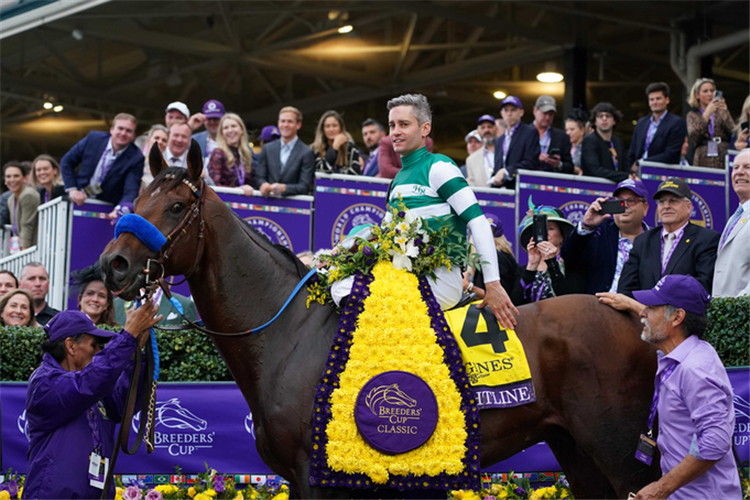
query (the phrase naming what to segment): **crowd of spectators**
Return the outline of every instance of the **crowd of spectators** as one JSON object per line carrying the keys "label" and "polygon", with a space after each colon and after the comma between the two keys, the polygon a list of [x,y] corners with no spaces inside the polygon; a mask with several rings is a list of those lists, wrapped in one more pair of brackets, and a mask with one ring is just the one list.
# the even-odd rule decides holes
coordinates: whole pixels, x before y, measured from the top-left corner
{"label": "crowd of spectators", "polygon": [[[137,118],[124,112],[115,116],[109,132],[92,131],[65,154],[59,164],[52,156],[40,155],[31,162],[7,162],[2,169],[7,191],[0,203],[12,228],[11,247],[20,251],[36,244],[38,206],[64,195],[79,206],[91,197],[114,204],[111,219],[131,211],[134,198],[151,181],[147,159],[152,148],[158,148],[166,165],[185,169],[192,138],[201,146],[207,184],[241,189],[244,195],[281,196],[308,194],[313,186],[315,172],[394,178],[405,163],[406,168],[390,197],[398,196],[408,170],[437,168],[446,179],[435,191],[454,212],[458,193],[474,201],[468,227],[478,229],[473,239],[488,253],[487,223],[466,185],[478,187],[514,188],[519,169],[594,176],[618,182],[610,198],[622,202],[623,212],[612,215],[601,210],[608,197],[593,200],[580,223],[571,223],[557,206],[534,205],[519,224],[520,246],[528,255],[527,263],[519,267],[500,222],[487,217],[497,252],[481,264],[482,269],[468,269],[463,276],[462,291],[486,300],[500,284],[508,308],[571,293],[596,294],[603,303],[644,316],[644,340],[661,347],[669,347],[649,321],[674,317],[673,327],[661,333],[693,347],[689,320],[681,326],[697,297],[706,303],[708,294],[733,297],[750,293],[750,151],[747,147],[750,97],[745,101],[736,125],[712,79],[699,79],[690,91],[688,120],[669,113],[670,88],[660,81],[645,89],[651,113],[637,121],[628,151],[616,131],[624,115],[607,101],[596,104],[589,114],[577,108],[565,120],[565,131],[552,126],[558,107],[553,96],[543,95],[536,98],[531,124],[524,123],[525,110],[519,97],[508,96],[500,103],[500,120],[488,113],[478,117],[477,128],[466,135],[467,159],[462,168],[432,153],[431,118],[422,120],[419,105],[424,96],[402,96],[389,102],[391,138],[382,124],[371,118],[362,123],[361,134],[366,148],[359,150],[340,113],[330,109],[319,118],[313,143],[308,146],[297,136],[303,121],[302,111],[289,105],[279,111],[277,126],[268,125],[259,133],[260,153],[252,152],[248,130],[240,115],[226,111],[221,101],[209,100],[195,116],[183,102],[172,102],[165,110],[164,124],[155,124],[136,141]],[[640,161],[680,164],[691,147],[694,151],[692,165],[724,169],[724,156],[731,147],[740,149],[731,170],[731,186],[741,202],[721,233],[690,222],[694,199],[689,184],[676,176],[666,179],[650,194],[638,176]],[[47,270],[39,262],[30,262],[17,278],[8,270],[0,270],[0,326],[45,326],[58,312],[47,304],[50,282]],[[65,321],[115,326],[131,321],[133,304],[114,298],[103,282],[97,266],[72,273],[77,292],[77,308],[84,316],[61,314]],[[197,320],[194,304],[183,296],[170,303],[159,294],[154,300],[166,314],[152,321],[144,312],[132,336],[143,344],[145,327],[157,321]],[[686,286],[694,297],[682,300],[660,295],[660,286],[681,274],[692,278]],[[94,353],[80,366],[71,364],[77,359],[63,352],[55,361],[67,371],[79,371],[89,364]],[[644,220],[651,199],[656,203],[659,226],[652,228]],[[66,332],[58,334],[61,348],[71,339]],[[90,335],[111,338],[112,334],[92,329]],[[537,220],[542,220],[543,235],[538,234]],[[694,314],[704,315],[703,303]]]}

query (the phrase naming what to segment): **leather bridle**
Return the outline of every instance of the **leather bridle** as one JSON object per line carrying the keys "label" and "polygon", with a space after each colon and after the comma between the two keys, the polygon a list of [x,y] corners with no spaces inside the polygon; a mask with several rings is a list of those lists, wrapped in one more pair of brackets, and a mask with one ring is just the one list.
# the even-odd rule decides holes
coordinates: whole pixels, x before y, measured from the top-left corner
{"label": "leather bridle", "polygon": [[[200,190],[191,181],[186,178],[181,181],[190,189],[195,199],[188,212],[178,224],[166,237],[167,242],[161,250],[157,259],[147,259],[146,265],[143,272],[146,276],[145,283],[146,295],[138,299],[146,298],[151,295],[155,289],[155,285],[160,285],[163,289],[166,282],[164,278],[164,262],[168,260],[178,241],[186,234],[188,229],[198,217],[200,218],[198,236],[198,246],[194,262],[190,269],[184,275],[184,279],[177,283],[166,285],[171,286],[180,284],[187,280],[195,271],[202,257],[205,244],[205,221],[203,215],[203,207],[208,188],[205,182],[201,179]],[[151,266],[156,265],[158,271],[156,278],[152,278]],[[165,179],[174,179],[176,174],[166,174]]]}

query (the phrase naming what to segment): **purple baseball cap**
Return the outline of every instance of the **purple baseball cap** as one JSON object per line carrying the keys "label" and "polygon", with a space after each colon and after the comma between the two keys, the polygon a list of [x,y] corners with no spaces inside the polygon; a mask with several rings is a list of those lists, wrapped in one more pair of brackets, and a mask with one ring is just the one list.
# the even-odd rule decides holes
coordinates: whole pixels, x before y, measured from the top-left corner
{"label": "purple baseball cap", "polygon": [[626,179],[618,184],[613,192],[613,196],[617,196],[618,192],[623,189],[627,189],[631,191],[641,198],[648,199],[648,192],[644,184],[639,180],[630,179]]}
{"label": "purple baseball cap", "polygon": [[208,118],[222,118],[225,114],[225,107],[220,101],[216,100],[208,100],[204,105],[202,109],[202,113]]}
{"label": "purple baseball cap", "polygon": [[489,222],[492,229],[494,238],[498,238],[504,235],[504,230],[502,222],[493,215],[488,215],[485,216]]}
{"label": "purple baseball cap", "polygon": [[698,315],[703,315],[711,298],[702,285],[694,278],[688,275],[666,275],[650,290],[634,291],[633,296],[639,302],[648,306],[670,305]]}
{"label": "purple baseball cap", "polygon": [[270,125],[264,127],[259,135],[259,139],[268,142],[272,141],[276,139],[280,138],[280,131],[276,126]]}
{"label": "purple baseball cap", "polygon": [[478,125],[484,122],[490,122],[494,124],[495,124],[496,120],[497,119],[493,116],[489,114],[485,114],[481,116],[480,116],[477,122]]}
{"label": "purple baseball cap", "polygon": [[63,311],[55,315],[44,327],[50,341],[54,341],[81,334],[88,334],[94,336],[108,339],[120,333],[97,328],[91,319],[85,313],[78,311],[69,310]]}
{"label": "purple baseball cap", "polygon": [[508,105],[512,105],[517,107],[523,109],[523,106],[520,99],[518,97],[514,96],[508,96],[501,101],[500,109],[502,110],[504,106]]}

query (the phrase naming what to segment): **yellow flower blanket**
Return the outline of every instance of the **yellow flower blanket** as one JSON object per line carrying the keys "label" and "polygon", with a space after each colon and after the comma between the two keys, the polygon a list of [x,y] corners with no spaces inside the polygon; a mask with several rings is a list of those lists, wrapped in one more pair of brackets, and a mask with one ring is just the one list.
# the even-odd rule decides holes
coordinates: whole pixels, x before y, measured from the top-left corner
{"label": "yellow flower blanket", "polygon": [[[342,311],[340,324],[322,381],[318,387],[314,417],[311,484],[324,486],[359,487],[387,486],[403,489],[428,488],[475,489],[479,484],[479,415],[457,345],[427,282],[404,270],[396,270],[389,261],[376,264],[369,276],[357,276],[350,298]],[[420,447],[401,453],[385,453],[370,445],[359,431],[355,417],[357,401],[369,381],[383,372],[404,372],[415,375],[428,385],[437,403],[437,423],[431,436]],[[408,394],[401,394],[403,409],[398,409],[399,415],[412,415]]]}

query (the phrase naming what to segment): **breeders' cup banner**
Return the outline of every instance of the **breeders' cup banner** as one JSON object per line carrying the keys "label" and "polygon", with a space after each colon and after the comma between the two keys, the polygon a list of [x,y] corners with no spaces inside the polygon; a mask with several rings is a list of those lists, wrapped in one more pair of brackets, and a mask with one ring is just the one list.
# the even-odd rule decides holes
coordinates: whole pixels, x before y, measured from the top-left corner
{"label": "breeders' cup banner", "polygon": [[352,176],[337,174],[325,174],[317,173],[315,184],[315,211],[314,220],[315,234],[313,250],[330,249],[334,247],[348,235],[352,228],[361,225],[379,225],[385,215],[385,206],[387,193],[391,180],[360,176]]}
{"label": "breeders' cup banner", "polygon": [[[519,170],[517,176],[516,204],[517,212],[517,219],[520,223],[529,208],[529,197],[535,206],[545,205],[559,208],[568,220],[576,224],[581,221],[590,204],[599,197],[610,197],[617,183],[605,179],[594,177],[525,170]],[[527,252],[516,244],[515,251],[519,264],[525,265],[527,261]]]}
{"label": "breeders' cup banner", "polygon": [[[717,169],[697,167],[668,165],[642,161],[640,167],[641,178],[651,197],[657,190],[659,185],[669,177],[677,177],[683,179],[691,188],[693,208],[690,217],[692,223],[720,232],[724,229],[727,219],[727,172]],[[660,225],[657,216],[657,208],[655,200],[649,199],[649,209],[645,220],[652,228]]]}
{"label": "breeders' cup banner", "polygon": [[[314,229],[314,251],[332,248],[347,236],[353,227],[370,224],[380,224],[385,214],[386,197],[391,180],[368,177],[316,173]],[[483,211],[487,217],[503,224],[506,238],[514,245],[517,238],[514,230],[516,226],[515,213],[516,200],[514,191],[505,189],[472,188]]]}
{"label": "breeders' cup banner", "polygon": [[472,188],[479,204],[485,216],[493,222],[502,224],[504,235],[515,250],[518,237],[516,229],[516,200],[515,191],[506,189],[482,188]]}
{"label": "breeders' cup banner", "polygon": [[[136,455],[119,454],[115,472],[119,474],[147,473],[154,474],[173,474],[177,465],[186,473],[204,472],[206,462],[213,468],[224,473],[265,474],[271,472],[256,453],[254,418],[235,383],[160,383],[157,390],[155,438],[155,452],[147,455],[143,445]],[[2,459],[0,470],[12,469],[21,473],[27,473],[26,453],[28,449],[27,428],[24,409],[27,383],[5,382],[0,384],[1,431]],[[726,369],[734,391],[735,420],[734,443],[741,461],[750,461],[750,372],[747,367]],[[485,472],[531,472],[540,476],[561,470],[550,450],[544,443],[540,443],[504,461],[487,468]]]}

